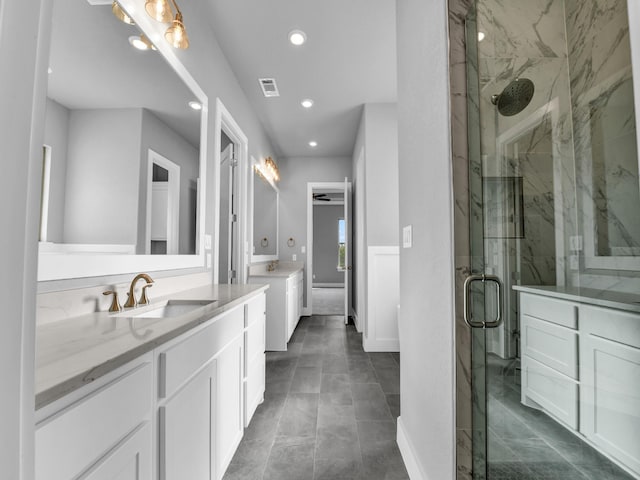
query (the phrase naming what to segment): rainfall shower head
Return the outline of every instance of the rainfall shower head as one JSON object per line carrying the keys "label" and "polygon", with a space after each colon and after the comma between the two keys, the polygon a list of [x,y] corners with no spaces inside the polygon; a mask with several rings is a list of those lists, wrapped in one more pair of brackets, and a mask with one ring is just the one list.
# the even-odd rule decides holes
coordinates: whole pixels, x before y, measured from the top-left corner
{"label": "rainfall shower head", "polygon": [[524,110],[530,102],[534,93],[534,85],[531,80],[524,78],[517,78],[506,86],[501,93],[491,97],[491,102],[496,105],[499,113],[504,116],[512,116],[517,114]]}

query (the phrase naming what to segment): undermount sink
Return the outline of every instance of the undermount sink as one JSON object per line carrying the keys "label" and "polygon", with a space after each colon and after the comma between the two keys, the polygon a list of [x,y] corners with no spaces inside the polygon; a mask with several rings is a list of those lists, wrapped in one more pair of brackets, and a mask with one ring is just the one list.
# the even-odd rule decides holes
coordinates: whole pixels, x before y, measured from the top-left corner
{"label": "undermount sink", "polygon": [[168,318],[180,316],[214,303],[217,300],[170,300],[160,306],[140,313],[128,312],[128,316],[139,318]]}

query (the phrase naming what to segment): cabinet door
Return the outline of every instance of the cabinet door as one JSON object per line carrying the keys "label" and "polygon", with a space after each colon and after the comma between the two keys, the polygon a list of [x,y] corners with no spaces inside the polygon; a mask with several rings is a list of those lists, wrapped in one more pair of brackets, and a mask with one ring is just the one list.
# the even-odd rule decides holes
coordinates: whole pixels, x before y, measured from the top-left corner
{"label": "cabinet door", "polygon": [[586,334],[581,337],[581,378],[582,382],[581,413],[581,432],[601,449],[626,465],[636,472],[640,474],[640,349],[594,335]]}
{"label": "cabinet door", "polygon": [[152,458],[151,450],[152,442],[150,422],[146,422],[124,440],[113,450],[107,455],[93,468],[86,474],[80,477],[81,480],[151,480],[152,476],[152,470],[151,466]]}
{"label": "cabinet door", "polygon": [[211,476],[211,413],[214,400],[212,393],[215,387],[216,361],[214,360],[206,366],[188,382],[171,398],[159,410],[160,480],[209,480]]}
{"label": "cabinet door", "polygon": [[287,281],[287,343],[290,338],[295,328],[296,322],[297,299],[297,283],[295,277],[290,277]]}
{"label": "cabinet door", "polygon": [[[215,432],[215,452],[216,478],[221,480],[243,436],[243,420],[242,416],[243,404],[243,385],[242,381],[243,375],[242,359],[243,355],[243,339],[240,335],[216,357],[216,365]],[[180,478],[193,478],[184,475]]]}

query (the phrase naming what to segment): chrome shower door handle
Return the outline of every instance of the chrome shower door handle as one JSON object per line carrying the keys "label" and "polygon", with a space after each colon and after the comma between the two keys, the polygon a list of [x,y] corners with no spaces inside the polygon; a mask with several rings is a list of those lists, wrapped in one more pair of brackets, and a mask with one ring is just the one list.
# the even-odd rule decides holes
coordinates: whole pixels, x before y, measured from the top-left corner
{"label": "chrome shower door handle", "polygon": [[[464,306],[464,320],[471,328],[495,328],[499,326],[502,320],[502,305],[503,299],[502,284],[499,278],[495,275],[475,274],[467,277],[464,283],[464,296],[463,300]],[[473,283],[478,281],[483,283],[490,282],[496,285],[497,302],[496,305],[496,315],[494,320],[488,322],[474,320],[471,307],[471,287]]]}

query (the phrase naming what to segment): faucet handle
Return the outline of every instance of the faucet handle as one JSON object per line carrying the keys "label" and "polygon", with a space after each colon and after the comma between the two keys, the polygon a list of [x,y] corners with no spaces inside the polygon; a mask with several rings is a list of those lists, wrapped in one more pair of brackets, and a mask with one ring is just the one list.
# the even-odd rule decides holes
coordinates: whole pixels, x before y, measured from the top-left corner
{"label": "faucet handle", "polygon": [[138,302],[138,305],[145,305],[150,303],[149,299],[147,295],[147,288],[151,287],[153,286],[152,282],[147,284],[143,285],[141,294],[140,298]]}
{"label": "faucet handle", "polygon": [[112,303],[111,304],[109,310],[109,312],[118,312],[122,311],[122,308],[118,300],[118,295],[117,291],[108,290],[103,292],[103,295],[113,295]]}

